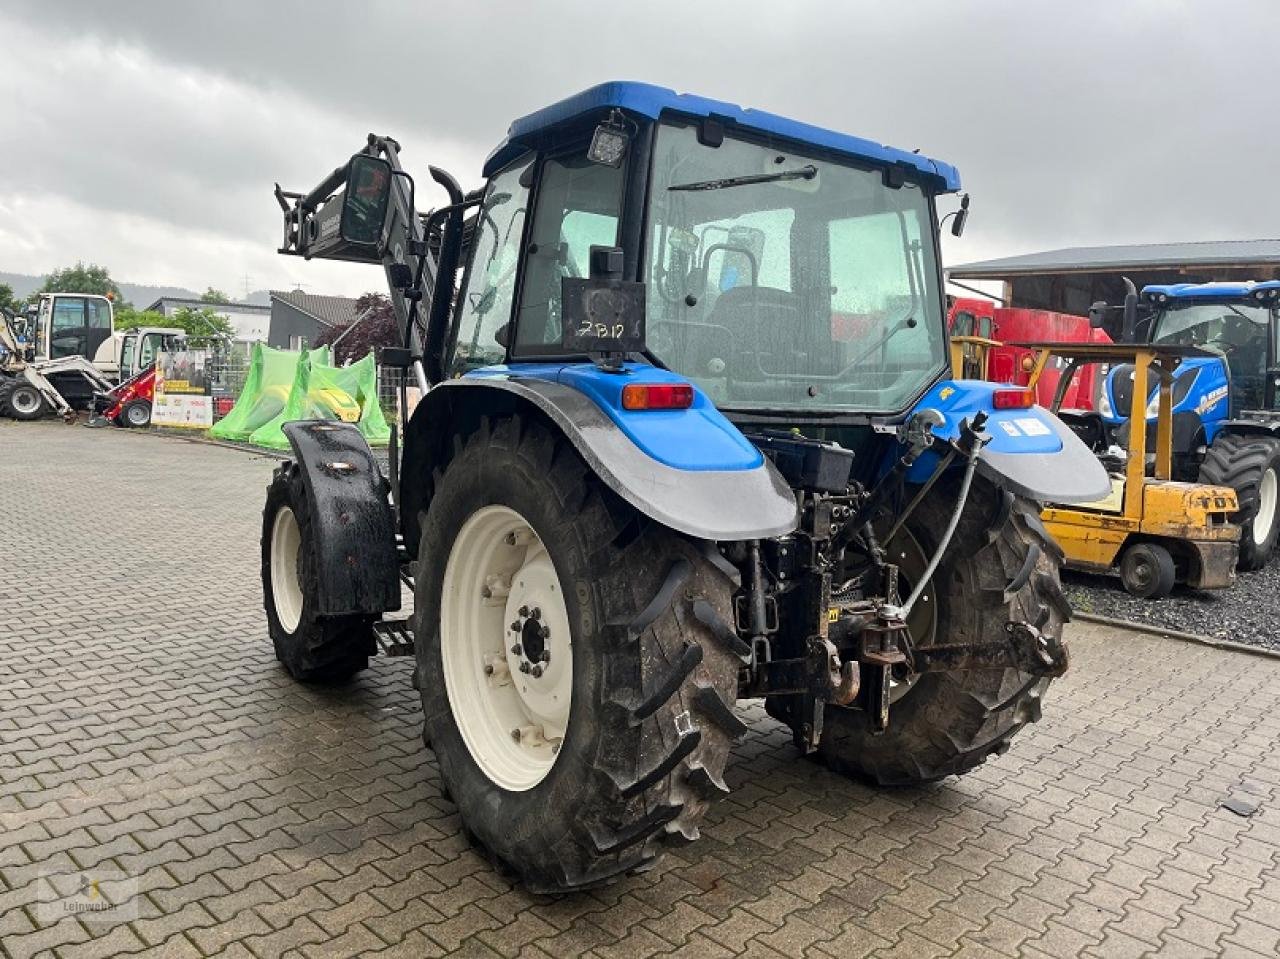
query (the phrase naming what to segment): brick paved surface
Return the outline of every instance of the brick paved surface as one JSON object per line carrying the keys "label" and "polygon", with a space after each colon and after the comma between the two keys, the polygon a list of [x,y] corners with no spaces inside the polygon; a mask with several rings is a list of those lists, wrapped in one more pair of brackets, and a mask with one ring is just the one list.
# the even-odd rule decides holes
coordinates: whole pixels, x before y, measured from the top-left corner
{"label": "brick paved surface", "polygon": [[[667,857],[655,871],[597,893],[550,901],[524,895],[469,848],[419,737],[418,707],[404,662],[379,662],[346,689],[313,689],[288,681],[273,659],[259,610],[257,512],[273,461],[235,451],[136,434],[0,422],[0,594],[8,611],[0,620],[0,950],[7,956],[199,955],[571,956],[882,956],[1277,955],[1280,939],[1279,662],[1089,626],[1071,628],[1072,670],[1051,692],[1041,724],[1015,740],[1012,751],[963,779],[908,791],[877,791],[838,778],[795,756],[786,735],[754,705],[743,710],[752,730],[737,748],[727,777],[734,794],[711,814],[701,841]],[[137,919],[66,918],[44,925],[36,901],[41,871],[120,869],[138,880]],[[1218,807],[1229,793],[1262,805],[1250,819]]]}

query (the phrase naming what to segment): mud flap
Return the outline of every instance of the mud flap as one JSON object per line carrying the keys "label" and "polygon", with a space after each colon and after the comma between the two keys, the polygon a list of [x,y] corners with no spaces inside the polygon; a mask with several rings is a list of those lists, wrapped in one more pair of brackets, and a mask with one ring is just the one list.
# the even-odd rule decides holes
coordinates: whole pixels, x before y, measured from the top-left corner
{"label": "mud flap", "polygon": [[351,424],[317,420],[285,423],[282,427],[296,457],[306,489],[314,528],[322,545],[318,553],[319,615],[379,614],[400,609],[400,585],[393,518],[386,484],[362,434]]}

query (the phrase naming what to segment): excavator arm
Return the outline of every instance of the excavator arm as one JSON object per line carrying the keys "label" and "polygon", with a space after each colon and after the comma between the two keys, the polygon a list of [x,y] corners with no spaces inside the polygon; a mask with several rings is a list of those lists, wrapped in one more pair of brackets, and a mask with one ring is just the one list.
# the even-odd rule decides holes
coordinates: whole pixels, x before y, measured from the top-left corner
{"label": "excavator arm", "polygon": [[449,204],[423,215],[415,207],[415,182],[399,161],[400,146],[394,139],[370,134],[366,146],[307,193],[286,192],[276,183],[275,194],[284,214],[282,254],[376,264],[383,266],[399,329],[418,383],[423,390],[444,379],[444,361],[455,277],[461,252],[463,211],[480,200],[480,195],[465,196],[454,177],[438,167],[429,167],[430,176],[448,193]]}

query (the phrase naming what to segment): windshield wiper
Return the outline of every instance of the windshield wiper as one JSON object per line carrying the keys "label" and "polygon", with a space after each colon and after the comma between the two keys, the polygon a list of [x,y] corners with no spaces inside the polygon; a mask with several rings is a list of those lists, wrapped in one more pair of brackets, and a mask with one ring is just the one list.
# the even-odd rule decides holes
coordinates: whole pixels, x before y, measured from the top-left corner
{"label": "windshield wiper", "polygon": [[798,169],[761,174],[745,175],[734,177],[674,185],[668,187],[668,191],[708,191],[740,186],[800,179],[810,180],[817,176],[818,170],[811,164]]}

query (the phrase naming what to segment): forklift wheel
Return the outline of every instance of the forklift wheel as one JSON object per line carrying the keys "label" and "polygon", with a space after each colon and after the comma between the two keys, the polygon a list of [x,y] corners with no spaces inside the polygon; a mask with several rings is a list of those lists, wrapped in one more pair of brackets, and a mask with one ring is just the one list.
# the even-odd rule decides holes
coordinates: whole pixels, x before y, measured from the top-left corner
{"label": "forklift wheel", "polygon": [[1157,599],[1168,595],[1175,583],[1176,574],[1173,559],[1166,548],[1156,543],[1142,542],[1130,546],[1123,554],[1120,565],[1120,575],[1123,586],[1130,594],[1147,599]]}
{"label": "forklift wheel", "polygon": [[135,399],[126,404],[119,415],[118,422],[123,426],[129,428],[145,428],[150,425],[152,408],[150,402],[144,399]]}

